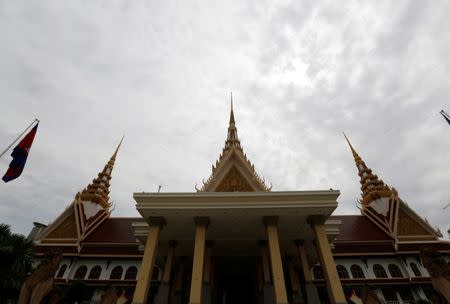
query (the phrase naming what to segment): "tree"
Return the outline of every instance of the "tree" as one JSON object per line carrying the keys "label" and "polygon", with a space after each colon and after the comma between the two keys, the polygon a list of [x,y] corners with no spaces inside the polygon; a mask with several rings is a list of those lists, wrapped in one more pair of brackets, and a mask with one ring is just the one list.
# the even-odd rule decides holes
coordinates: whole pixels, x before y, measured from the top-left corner
{"label": "tree", "polygon": [[32,247],[32,241],[26,239],[23,235],[12,233],[9,226],[5,224],[0,224],[0,292],[1,298],[5,300],[17,298],[19,294],[22,282],[32,269],[32,260],[33,256]]}

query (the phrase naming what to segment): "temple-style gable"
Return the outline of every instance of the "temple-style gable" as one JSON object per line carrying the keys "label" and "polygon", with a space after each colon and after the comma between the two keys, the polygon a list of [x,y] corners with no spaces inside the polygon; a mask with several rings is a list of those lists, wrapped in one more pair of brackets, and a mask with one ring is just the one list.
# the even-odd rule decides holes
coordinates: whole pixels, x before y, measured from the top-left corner
{"label": "temple-style gable", "polygon": [[45,238],[41,241],[46,242],[51,242],[51,240],[64,240],[68,243],[76,243],[80,237],[81,233],[77,224],[77,221],[73,205],[70,205],[54,222],[51,226],[48,227],[44,233],[46,233]]}
{"label": "temple-style gable", "polygon": [[111,176],[118,150],[122,141],[121,141],[110,159],[104,168],[92,182],[84,189],[80,192],[76,194],[74,201],[68,206],[58,218],[41,232],[35,236],[35,241],[44,244],[67,244],[78,245],[83,240],[110,215],[109,189]]}
{"label": "temple-style gable", "polygon": [[261,179],[256,172],[253,164],[248,159],[241,146],[237,133],[233,109],[233,102],[231,96],[231,110],[227,137],[223,150],[215,164],[212,167],[212,174],[205,183],[204,181],[201,189],[196,189],[200,192],[234,192],[238,191],[242,192],[263,191],[270,191],[270,188],[266,186],[264,180]]}
{"label": "temple-style gable", "polygon": [[367,217],[380,228],[397,241],[428,240],[435,240],[442,236],[439,231],[434,229],[405,203],[399,196],[396,190],[386,185],[377,175],[373,174],[371,169],[367,167],[365,163],[355,150],[348,139],[344,134],[353,155],[360,179],[361,187],[361,198],[360,202],[361,208],[361,213]]}

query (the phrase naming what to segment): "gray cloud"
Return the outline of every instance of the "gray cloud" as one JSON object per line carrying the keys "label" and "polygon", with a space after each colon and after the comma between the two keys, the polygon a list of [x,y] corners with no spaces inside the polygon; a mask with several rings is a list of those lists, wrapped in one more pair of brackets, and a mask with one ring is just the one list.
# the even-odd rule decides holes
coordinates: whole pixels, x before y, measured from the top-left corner
{"label": "gray cloud", "polygon": [[[116,205],[115,216],[136,216],[132,194],[136,191],[156,191],[160,184],[163,191],[190,191],[210,174],[210,167],[220,153],[226,133],[229,105],[229,91],[233,89],[238,130],[245,150],[260,174],[278,190],[341,189],[337,213],[356,213],[355,201],[359,196],[359,182],[351,155],[341,133],[345,130],[367,164],[387,183],[397,188],[401,196],[419,213],[443,229],[448,229],[448,214],[441,209],[450,198],[450,178],[448,174],[449,128],[437,112],[448,107],[450,68],[447,58],[450,49],[450,36],[447,29],[447,3],[388,2],[302,2],[190,3],[134,1],[119,1],[100,2],[16,1],[0,3],[0,97],[3,113],[0,123],[0,141],[5,147],[27,123],[37,116],[42,121],[23,176],[13,182],[0,185],[0,222],[10,223],[15,231],[27,234],[33,221],[48,222],[55,218],[104,166],[122,135],[126,136],[113,173],[111,196]],[[11,158],[2,157],[0,165],[5,171]]]}

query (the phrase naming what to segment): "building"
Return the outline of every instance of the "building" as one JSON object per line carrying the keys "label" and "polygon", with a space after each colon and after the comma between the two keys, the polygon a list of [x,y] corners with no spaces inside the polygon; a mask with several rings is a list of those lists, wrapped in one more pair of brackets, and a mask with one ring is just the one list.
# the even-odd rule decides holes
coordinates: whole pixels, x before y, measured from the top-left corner
{"label": "building", "polygon": [[33,232],[36,256],[41,256],[54,249],[62,250],[63,258],[55,280],[57,286],[69,288],[79,281],[88,286],[87,298],[94,304],[108,286],[115,286],[122,300],[133,298],[133,303],[360,303],[362,297],[366,303],[412,303],[416,300],[429,298],[433,291],[430,275],[420,259],[419,250],[424,247],[431,247],[444,255],[450,262],[450,242],[441,240],[442,235],[405,203],[394,188],[388,186],[369,169],[348,140],[348,144],[353,155],[361,184],[360,215],[333,215],[340,192],[336,190],[306,191],[272,191],[258,175],[242,149],[238,136],[233,110],[231,109],[227,138],[222,152],[212,168],[212,174],[200,189],[191,193],[133,193],[141,218],[111,218],[111,205],[109,201],[109,182],[120,144],[103,170],[84,190],[76,194],[74,201],[48,226],[37,225]]}

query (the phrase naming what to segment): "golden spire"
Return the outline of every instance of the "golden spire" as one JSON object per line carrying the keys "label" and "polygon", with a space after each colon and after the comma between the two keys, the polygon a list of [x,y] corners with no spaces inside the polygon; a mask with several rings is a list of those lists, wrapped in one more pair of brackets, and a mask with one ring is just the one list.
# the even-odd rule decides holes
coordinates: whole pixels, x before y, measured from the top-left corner
{"label": "golden spire", "polygon": [[[264,180],[260,178],[256,172],[253,164],[248,159],[241,146],[240,141],[238,138],[236,125],[234,116],[233,101],[233,97],[231,92],[231,104],[230,117],[227,136],[223,150],[215,164],[212,165],[212,173],[206,182],[204,181],[201,189],[195,188],[199,191],[216,191],[218,184],[218,179],[222,178],[218,172],[221,172],[230,161],[233,162],[233,166],[237,165],[245,169],[243,170],[249,172],[249,178],[254,186],[256,191],[270,191],[272,187],[267,187]],[[236,158],[232,156],[236,154]],[[237,172],[235,169],[233,172]],[[236,183],[236,180],[232,181]],[[243,189],[238,191],[244,191]]]}
{"label": "golden spire", "polygon": [[344,132],[344,136],[351,150],[358,170],[358,174],[360,177],[362,202],[363,206],[370,204],[373,201],[382,197],[390,197],[394,191],[386,185],[377,175],[373,174],[371,169],[367,167],[365,163],[361,158],[353,147]]}
{"label": "golden spire", "polygon": [[233,107],[233,97],[231,92],[231,107],[229,124],[228,131],[227,140],[226,138],[224,150],[229,150],[232,146],[236,146],[241,149],[240,142],[238,138],[236,124],[235,126],[235,121]]}
{"label": "golden spire", "polygon": [[110,184],[109,182],[111,178],[111,173],[113,169],[116,157],[119,149],[122,143],[124,137],[123,136],[115,151],[108,162],[105,166],[102,172],[100,172],[96,178],[83,190],[80,195],[81,200],[86,201],[90,201],[99,204],[105,208],[110,208],[109,197],[109,188]]}

